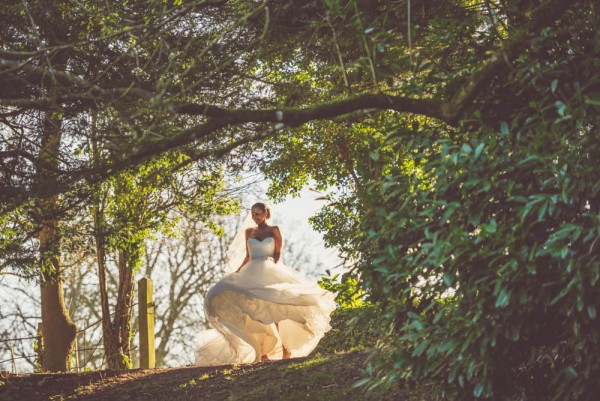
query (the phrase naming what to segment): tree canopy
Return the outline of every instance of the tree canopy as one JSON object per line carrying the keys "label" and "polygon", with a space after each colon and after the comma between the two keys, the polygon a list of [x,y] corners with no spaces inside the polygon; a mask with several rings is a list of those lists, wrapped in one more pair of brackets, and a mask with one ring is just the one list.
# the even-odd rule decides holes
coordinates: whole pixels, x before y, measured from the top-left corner
{"label": "tree canopy", "polygon": [[[278,125],[297,126],[313,120],[339,119],[352,113],[380,109],[419,114],[457,125],[477,96],[512,72],[510,63],[528,48],[534,35],[549,27],[572,3],[555,0],[538,5],[507,6],[506,24],[497,16],[480,28],[488,32],[476,32],[477,15],[486,11],[485,4],[422,2],[412,26],[406,24],[406,5],[381,2],[282,2],[268,3],[247,1],[125,2],[117,6],[99,2],[72,3],[66,0],[4,7],[2,18],[13,22],[2,29],[2,98],[6,150],[2,151],[4,208],[8,211],[33,197],[71,191],[81,182],[94,182],[155,155],[177,148],[184,148],[190,159],[198,160],[227,154],[234,148],[275,135]],[[35,114],[58,106],[69,123],[65,128],[70,140],[51,186],[35,181],[33,170],[47,168],[35,150]],[[93,162],[77,156],[90,140],[89,113],[106,111],[115,122],[114,132],[103,131],[99,139],[110,152],[106,157]],[[457,37],[443,37],[443,29],[458,28]],[[425,27],[435,32],[437,43],[428,43]],[[299,39],[311,37],[307,46],[298,47]],[[411,43],[405,36],[419,26]],[[499,6],[489,9],[490,16],[500,12]]]}

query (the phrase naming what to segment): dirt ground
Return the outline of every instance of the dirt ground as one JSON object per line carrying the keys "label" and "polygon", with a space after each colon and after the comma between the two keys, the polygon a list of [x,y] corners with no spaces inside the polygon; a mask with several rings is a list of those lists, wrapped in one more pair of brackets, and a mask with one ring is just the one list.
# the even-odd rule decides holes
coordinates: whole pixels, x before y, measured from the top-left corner
{"label": "dirt ground", "polygon": [[425,401],[429,399],[428,390],[403,387],[366,392],[364,387],[354,388],[353,384],[361,378],[361,373],[367,354],[362,352],[302,358],[248,365],[233,365],[214,367],[190,367],[144,370],[88,372],[84,373],[19,375],[0,380],[0,401],[47,401],[80,400],[95,401],[164,400],[169,401],[192,400],[323,400],[331,401],[369,400],[392,400]]}

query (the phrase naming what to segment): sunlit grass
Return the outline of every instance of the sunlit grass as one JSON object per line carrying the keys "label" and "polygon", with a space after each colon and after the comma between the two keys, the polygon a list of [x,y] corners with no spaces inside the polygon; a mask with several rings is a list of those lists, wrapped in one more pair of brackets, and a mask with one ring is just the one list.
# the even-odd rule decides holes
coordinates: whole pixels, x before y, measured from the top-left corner
{"label": "sunlit grass", "polygon": [[188,387],[192,387],[201,384],[198,382],[206,380],[210,378],[210,375],[207,373],[205,373],[200,376],[196,378],[191,379],[186,382],[179,384],[178,388],[180,389],[184,389]]}
{"label": "sunlit grass", "polygon": [[304,369],[325,363],[330,359],[322,356],[318,356],[320,357],[309,359],[299,362],[292,363],[288,365],[283,368],[285,370],[297,370]]}

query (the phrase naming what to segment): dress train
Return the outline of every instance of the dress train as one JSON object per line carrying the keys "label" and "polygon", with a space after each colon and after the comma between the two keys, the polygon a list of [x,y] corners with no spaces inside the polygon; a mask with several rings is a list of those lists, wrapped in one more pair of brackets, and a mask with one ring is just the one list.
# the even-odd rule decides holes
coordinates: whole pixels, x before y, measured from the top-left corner
{"label": "dress train", "polygon": [[330,330],[330,314],[335,308],[334,295],[305,279],[293,269],[280,263],[275,265],[272,258],[275,246],[273,237],[267,237],[262,241],[252,238],[248,240],[250,260],[239,273],[230,273],[214,285],[206,295],[204,306],[207,318],[213,328],[198,334],[199,347],[196,351],[196,364],[201,366],[259,362],[262,355],[267,355],[269,359],[282,359],[282,345],[290,352],[292,357],[307,356],[316,346],[325,333]]}

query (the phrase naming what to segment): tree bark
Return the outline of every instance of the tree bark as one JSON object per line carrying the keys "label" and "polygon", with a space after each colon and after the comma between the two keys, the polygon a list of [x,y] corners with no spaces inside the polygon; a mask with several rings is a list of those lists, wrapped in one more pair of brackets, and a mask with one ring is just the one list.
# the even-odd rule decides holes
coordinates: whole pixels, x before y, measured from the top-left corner
{"label": "tree bark", "polygon": [[116,348],[115,344],[116,340],[112,327],[110,309],[108,299],[108,294],[106,282],[106,258],[105,260],[106,251],[103,228],[103,211],[102,211],[99,200],[94,207],[93,215],[94,223],[94,233],[96,245],[96,254],[98,269],[100,302],[102,314],[102,322],[103,342],[108,369],[115,369],[113,359],[107,356],[113,354],[112,350]]}
{"label": "tree bark", "polygon": [[[70,318],[64,302],[63,279],[61,260],[60,208],[58,194],[52,192],[59,184],[58,176],[63,128],[63,106],[55,104],[45,108],[41,125],[41,144],[36,167],[37,189],[46,195],[39,198],[36,205],[40,227],[38,234],[41,266],[41,306],[43,346],[44,344],[42,368],[48,372],[65,371],[70,368],[70,353],[73,348],[76,336],[77,328]],[[36,4],[31,15],[47,15],[49,18],[36,21],[32,18],[31,23],[45,35],[49,32],[48,45],[55,46],[64,43],[68,36],[61,21],[58,3],[47,3],[42,13],[38,14]],[[46,57],[45,64],[50,70],[65,71],[68,61],[68,52],[63,48]],[[59,93],[57,80],[47,80],[43,76],[34,82],[42,88],[44,95],[53,98]]]}
{"label": "tree bark", "polygon": [[134,290],[135,283],[133,274],[136,262],[133,259],[135,255],[129,255],[127,251],[119,250],[118,262],[119,272],[119,284],[117,302],[115,310],[115,316],[113,322],[113,326],[118,335],[118,347],[119,357],[121,358],[122,368],[131,368],[130,342],[131,334],[131,323],[133,310]]}
{"label": "tree bark", "polygon": [[[38,234],[41,258],[41,294],[42,334],[44,347],[42,365],[44,370],[53,372],[69,370],[70,365],[70,352],[73,346],[76,335],[76,326],[71,320],[65,307],[62,282],[63,282],[60,250],[59,215],[57,194],[38,201],[37,209],[40,215],[40,229]],[[60,148],[62,118],[60,112],[53,110],[45,114],[42,130],[43,134],[40,153],[40,158],[46,165],[57,166]],[[40,185],[52,185],[53,179],[53,173],[46,169],[42,169],[38,171]]]}
{"label": "tree bark", "polygon": [[93,213],[99,283],[100,300],[101,304],[104,353],[108,369],[114,369],[118,370],[131,368],[130,342],[131,324],[133,307],[134,283],[133,267],[129,262],[126,252],[119,250],[118,255],[118,269],[119,273],[118,286],[118,294],[113,318],[111,318],[108,296],[106,274],[107,270],[106,263],[106,240],[107,234],[104,229],[104,212],[100,201],[96,200]]}

